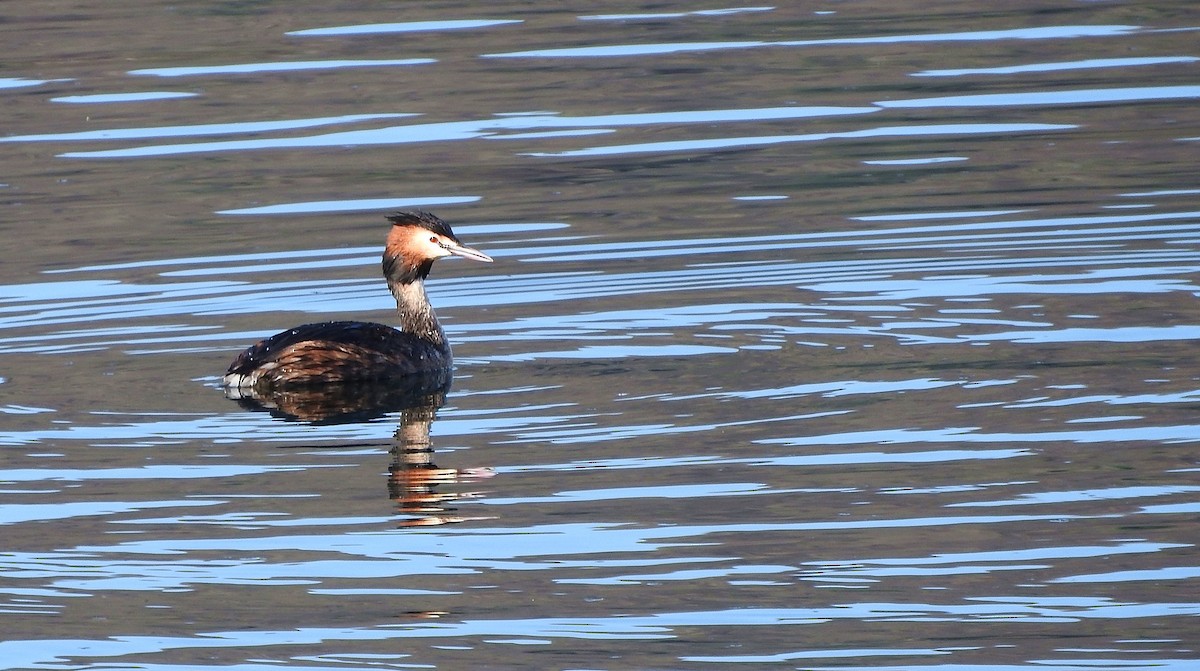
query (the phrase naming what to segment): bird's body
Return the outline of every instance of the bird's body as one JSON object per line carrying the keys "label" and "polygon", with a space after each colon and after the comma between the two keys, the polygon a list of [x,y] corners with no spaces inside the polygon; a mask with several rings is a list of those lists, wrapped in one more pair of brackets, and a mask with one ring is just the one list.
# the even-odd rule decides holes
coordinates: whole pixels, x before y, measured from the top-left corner
{"label": "bird's body", "polygon": [[451,255],[488,262],[492,259],[481,252],[462,245],[444,222],[427,212],[397,214],[389,217],[393,225],[383,254],[383,272],[396,302],[399,318],[398,327],[366,322],[340,321],[307,324],[284,331],[259,342],[241,353],[230,366],[224,378],[224,385],[229,389],[266,391],[334,384],[377,382],[403,377],[441,373],[449,369],[452,363],[451,349],[424,290],[424,281],[435,259]]}

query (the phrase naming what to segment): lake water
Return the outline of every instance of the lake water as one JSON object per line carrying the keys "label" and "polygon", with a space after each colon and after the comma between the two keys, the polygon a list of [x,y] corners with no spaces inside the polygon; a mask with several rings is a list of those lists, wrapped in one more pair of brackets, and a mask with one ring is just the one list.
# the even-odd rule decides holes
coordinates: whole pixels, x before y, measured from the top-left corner
{"label": "lake water", "polygon": [[[1200,663],[1200,378],[1195,341],[1200,335],[1200,19],[1193,2],[785,3],[777,6],[677,3],[6,3],[0,91],[0,233],[0,668],[69,670],[664,669],[782,668],[909,671],[1192,670]],[[430,209],[497,263],[439,262],[428,287],[458,357],[449,394],[277,399],[273,407],[227,400],[217,382],[234,354],[259,338],[305,321],[390,319],[392,302],[378,271],[389,211]]]}

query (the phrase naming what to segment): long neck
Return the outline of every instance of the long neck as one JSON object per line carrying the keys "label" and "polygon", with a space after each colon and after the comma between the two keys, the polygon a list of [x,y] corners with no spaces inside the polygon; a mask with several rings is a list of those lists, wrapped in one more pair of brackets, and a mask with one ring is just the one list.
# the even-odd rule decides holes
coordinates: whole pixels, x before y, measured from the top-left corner
{"label": "long neck", "polygon": [[423,280],[416,279],[408,282],[389,282],[389,287],[396,300],[400,330],[430,341],[442,348],[446,346],[446,338],[426,294]]}

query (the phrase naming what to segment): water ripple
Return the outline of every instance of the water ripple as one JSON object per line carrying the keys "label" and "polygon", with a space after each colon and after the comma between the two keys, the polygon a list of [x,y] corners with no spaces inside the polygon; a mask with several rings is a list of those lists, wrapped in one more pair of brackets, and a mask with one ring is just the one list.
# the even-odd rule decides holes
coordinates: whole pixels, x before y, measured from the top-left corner
{"label": "water ripple", "polygon": [[389,119],[416,116],[412,114],[388,113],[384,114],[359,114],[339,116],[271,121],[244,122],[139,128],[113,129],[63,133],[9,136],[0,138],[0,142],[57,142],[136,139],[148,138],[237,134],[248,134],[349,123],[380,119]]}
{"label": "water ripple", "polygon": [[[504,132],[546,128],[586,129],[661,124],[685,124],[758,121],[864,114],[880,111],[878,107],[776,107],[771,108],[714,110],[619,114],[581,117],[569,117],[544,114],[494,117],[489,119],[394,126],[370,130],[348,131],[311,136],[145,146],[124,149],[68,152],[59,156],[67,158],[125,158],[230,151],[309,148],[352,145],[356,146],[456,141],[490,137]],[[90,139],[87,135],[74,134],[74,137],[54,136],[29,136],[3,139],[10,142],[55,139]],[[386,116],[412,116],[398,114]]]}
{"label": "water ripple", "polygon": [[1200,98],[1200,86],[1152,86],[1138,87],[1057,91],[1044,91],[950,96],[927,98],[877,101],[873,104],[886,108],[912,108],[1022,106],[1069,105],[1109,103]]}
{"label": "water ripple", "polygon": [[1035,72],[1048,72],[1089,69],[1189,63],[1200,61],[1200,58],[1188,56],[1176,57],[1140,57],[1087,59],[1072,61],[1045,63],[1035,63],[1000,67],[929,70],[913,73],[914,77],[951,77],[956,76],[1002,74],[1021,74]]}
{"label": "water ripple", "polygon": [[839,132],[787,135],[729,137],[602,146],[555,152],[529,152],[529,156],[548,157],[584,157],[622,155],[636,153],[699,151],[774,145],[796,142],[814,142],[839,139],[847,139],[992,134],[1042,132],[1072,130],[1079,127],[1072,124],[1016,123],[989,123],[985,124],[933,124],[921,126],[890,126]]}
{"label": "water ripple", "polygon": [[483,28],[501,25],[523,23],[523,20],[511,20],[462,19],[458,20],[443,20],[364,24],[306,29],[286,32],[285,35],[304,37],[337,36],[439,31]]}
{"label": "water ripple", "polygon": [[1009,39],[1033,40],[1050,39],[1067,39],[1120,36],[1140,30],[1137,26],[1121,25],[1095,25],[1091,26],[1058,26],[997,30],[861,37],[849,37],[814,40],[771,41],[745,41],[636,44],[559,48],[483,54],[482,58],[562,58],[639,56],[697,52],[717,50],[774,47],[804,47],[846,45],[957,42],[990,42]]}

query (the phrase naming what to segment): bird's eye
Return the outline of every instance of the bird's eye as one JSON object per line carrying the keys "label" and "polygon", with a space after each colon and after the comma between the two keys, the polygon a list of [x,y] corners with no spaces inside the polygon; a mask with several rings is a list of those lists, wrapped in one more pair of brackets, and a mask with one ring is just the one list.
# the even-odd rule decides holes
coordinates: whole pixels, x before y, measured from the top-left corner
{"label": "bird's eye", "polygon": [[430,242],[435,244],[439,244],[439,239],[435,236],[431,236],[430,238]]}

